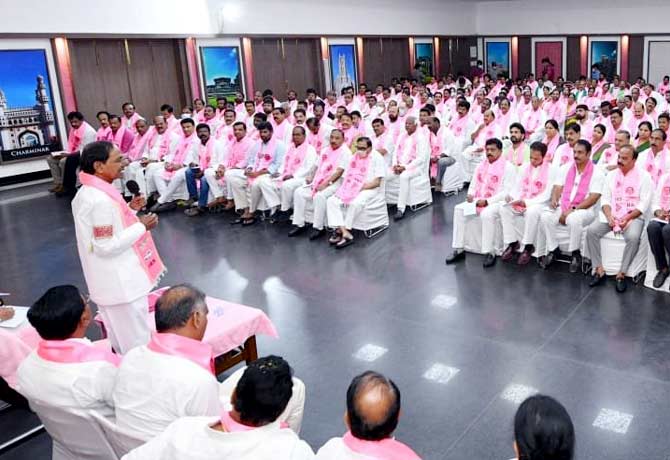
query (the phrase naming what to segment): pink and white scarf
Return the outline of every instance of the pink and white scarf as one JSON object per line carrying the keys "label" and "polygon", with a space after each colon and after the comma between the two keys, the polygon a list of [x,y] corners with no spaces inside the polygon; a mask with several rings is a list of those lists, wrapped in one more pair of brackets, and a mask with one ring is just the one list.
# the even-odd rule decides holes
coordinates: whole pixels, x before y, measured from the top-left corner
{"label": "pink and white scarf", "polygon": [[392,438],[388,438],[378,441],[372,441],[362,440],[354,437],[351,432],[347,432],[342,439],[343,443],[351,450],[364,456],[377,460],[420,460],[420,457],[408,446]]}
{"label": "pink and white scarf", "polygon": [[180,357],[189,360],[207,371],[215,375],[214,358],[212,348],[209,344],[186,337],[171,333],[164,333],[152,332],[151,339],[147,345],[148,349],[161,354]]}
{"label": "pink and white scarf", "polygon": [[524,163],[525,159],[525,148],[526,144],[522,141],[516,149],[512,146],[507,156],[507,160],[516,166],[520,166]]}
{"label": "pink and white scarf", "polygon": [[204,146],[201,141],[199,144],[199,153],[198,157],[199,161],[199,166],[202,171],[208,168],[211,162],[214,155],[214,149],[216,145],[216,141],[214,138],[210,137]]}
{"label": "pink and white scarf", "polygon": [[134,135],[133,141],[128,151],[127,156],[130,161],[137,161],[141,158],[146,146],[150,136],[146,131],[145,134],[141,135],[138,133]]}
{"label": "pink and white scarf", "polygon": [[96,135],[96,141],[111,141],[112,137],[112,132],[111,127],[107,126],[109,127],[101,127],[97,130]]}
{"label": "pink and white scarf", "polygon": [[668,174],[662,182],[658,184],[659,202],[660,208],[665,211],[670,211],[670,174]]}
{"label": "pink and white scarf", "polygon": [[666,173],[667,163],[668,150],[664,147],[658,154],[654,155],[653,150],[649,149],[647,153],[646,160],[644,166],[645,170],[649,173],[655,185],[659,182],[660,178]]}
{"label": "pink and white scarf", "polygon": [[356,198],[361,191],[366,181],[368,171],[370,166],[371,158],[370,154],[363,156],[358,153],[351,158],[348,169],[345,173],[342,184],[338,189],[336,194],[342,201],[344,203],[348,205]]}
{"label": "pink and white scarf", "polygon": [[38,344],[36,352],[39,357],[50,362],[63,363],[75,363],[96,362],[103,361],[108,362],[116,367],[120,366],[121,357],[104,348],[98,347],[91,343],[87,343],[76,340],[41,340]]}
{"label": "pink and white scarf", "polygon": [[612,192],[612,215],[618,220],[620,220],[637,207],[640,201],[641,177],[639,170],[633,167],[625,176],[619,167],[615,174],[615,183]]}
{"label": "pink and white scarf", "polygon": [[83,137],[85,132],[90,125],[86,122],[82,121],[81,125],[76,129],[71,129],[68,139],[68,153],[74,153],[80,150],[82,146]]}
{"label": "pink and white scarf", "polygon": [[562,212],[565,212],[571,208],[580,204],[586,197],[588,193],[591,180],[594,170],[594,166],[592,162],[588,161],[582,174],[578,188],[574,198],[571,200],[572,192],[577,173],[577,166],[575,162],[571,165],[566,178],[566,182],[563,188],[561,200],[561,206]]}
{"label": "pink and white scarf", "polygon": [[239,141],[235,138],[230,145],[230,150],[225,167],[229,169],[240,168],[244,168],[247,164],[247,160],[251,146],[253,141],[248,136]]}
{"label": "pink and white scarf", "polygon": [[[272,137],[269,142],[265,143],[263,141],[259,141],[260,145],[254,161],[253,170],[255,172],[268,169],[272,163],[276,155],[277,141],[276,137]],[[248,180],[249,183],[254,183],[257,177],[253,178],[249,177]]]}
{"label": "pink and white scarf", "polygon": [[284,167],[283,176],[293,176],[302,164],[305,158],[307,151],[308,147],[310,146],[308,142],[303,142],[300,146],[296,147],[294,143],[292,143],[284,159]]}
{"label": "pink and white scarf", "polygon": [[[196,138],[194,133],[189,136],[182,136],[176,149],[174,157],[171,162],[171,163],[179,165],[184,165],[187,159],[187,155],[189,151],[192,147],[193,142]],[[171,179],[177,171],[173,171],[163,170],[163,177],[166,179]]]}
{"label": "pink and white scarf", "polygon": [[[502,155],[492,163],[486,159],[480,163],[475,171],[475,176],[477,183],[474,192],[475,199],[488,199],[495,195],[503,184],[505,171],[506,160]],[[481,208],[478,207],[477,212],[481,213]]]}
{"label": "pink and white scarf", "polygon": [[329,145],[322,151],[318,168],[312,183],[312,197],[316,194],[319,187],[329,179],[335,171],[339,162],[341,156],[345,148],[344,144],[334,151]]}
{"label": "pink and white scarf", "polygon": [[[159,255],[152,237],[150,231],[146,231],[133,245],[133,249],[141,266],[152,286],[155,286],[166,271],[165,267]],[[133,210],[128,205],[117,189],[109,183],[93,175],[88,174],[84,172],[80,172],[79,176],[81,184],[98,189],[106,194],[119,206],[124,227],[127,228],[139,221]]]}
{"label": "pink and white scarf", "polygon": [[564,143],[557,148],[554,155],[559,155],[559,165],[562,166],[574,160],[574,153],[573,148],[568,143]]}
{"label": "pink and white scarf", "polygon": [[[521,179],[521,199],[523,200],[535,198],[543,192],[547,186],[550,166],[551,163],[544,161],[540,166],[536,168],[532,164],[528,164]],[[533,173],[539,168],[540,172],[537,178],[533,179]]]}
{"label": "pink and white scarf", "polygon": [[454,137],[460,137],[466,135],[465,130],[467,126],[469,118],[467,114],[464,116],[456,118],[450,122],[449,127]]}
{"label": "pink and white scarf", "polygon": [[400,136],[396,149],[397,154],[396,155],[398,165],[407,166],[416,159],[418,153],[417,136],[416,131],[412,136],[405,133]]}
{"label": "pink and white scarf", "polygon": [[159,131],[152,129],[149,135],[150,137],[148,141],[149,150],[152,150],[154,148],[156,140],[158,136],[162,136],[161,141],[159,145],[158,155],[156,160],[160,162],[169,151],[170,146],[171,142],[171,137],[168,131],[164,131],[162,135],[157,132]]}
{"label": "pink and white scarf", "polygon": [[544,159],[545,162],[552,162],[555,152],[559,145],[560,140],[560,136],[556,133],[551,140],[546,135],[542,141],[547,147],[547,152]]}

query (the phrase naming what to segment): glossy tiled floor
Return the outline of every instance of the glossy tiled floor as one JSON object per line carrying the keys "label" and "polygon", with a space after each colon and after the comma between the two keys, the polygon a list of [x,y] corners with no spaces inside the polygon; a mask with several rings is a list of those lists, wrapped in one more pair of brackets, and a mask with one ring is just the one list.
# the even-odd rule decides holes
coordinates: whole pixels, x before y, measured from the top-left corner
{"label": "glossy tiled floor", "polygon": [[[670,449],[668,413],[670,406],[670,296],[635,286],[622,296],[615,294],[613,284],[590,291],[583,276],[569,275],[564,265],[543,273],[532,264],[524,269],[502,264],[484,272],[481,257],[470,255],[464,264],[447,268],[443,261],[451,242],[451,208],[459,198],[438,198],[435,205],[405,219],[374,240],[358,239],[354,246],[337,252],[324,243],[286,237],[287,227],[263,223],[251,228],[231,227],[228,216],[209,216],[194,220],[178,214],[164,216],[155,237],[170,271],[164,283],[191,282],[211,295],[264,309],[282,334],[279,340],[260,338],[260,354],[277,353],[288,359],[309,388],[302,436],[315,448],[342,432],[346,388],[353,375],[370,367],[395,378],[403,394],[403,415],[397,435],[427,459],[506,459],[512,457],[512,417],[519,400],[535,390],[555,396],[566,405],[577,427],[578,459],[665,459]],[[47,286],[71,282],[85,289],[74,242],[72,223],[67,202],[41,195],[39,188],[0,193],[0,288],[14,292],[13,301],[29,305]],[[2,455],[0,459],[49,459],[49,437],[42,435]],[[33,422],[25,412],[0,413],[0,443],[11,433]],[[22,194],[35,195],[27,201],[14,198]]]}

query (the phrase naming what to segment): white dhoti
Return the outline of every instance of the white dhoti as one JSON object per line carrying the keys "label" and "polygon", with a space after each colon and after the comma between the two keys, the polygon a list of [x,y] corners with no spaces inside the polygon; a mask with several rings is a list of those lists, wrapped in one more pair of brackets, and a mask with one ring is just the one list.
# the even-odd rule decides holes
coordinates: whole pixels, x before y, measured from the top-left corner
{"label": "white dhoti", "polygon": [[147,193],[150,194],[157,192],[155,177],[157,177],[157,175],[161,175],[165,168],[164,163],[160,162],[154,162],[148,164],[145,170],[145,175],[144,173],[147,189]]}
{"label": "white dhoti", "polygon": [[464,249],[465,245],[465,230],[466,224],[469,219],[480,219],[482,231],[482,242],[481,253],[493,253],[495,244],[496,226],[499,218],[501,205],[500,203],[493,203],[483,209],[479,215],[464,216],[463,208],[465,207],[465,202],[454,206],[452,242],[452,247],[457,250]]}
{"label": "white dhoti", "polygon": [[232,190],[230,194],[228,192],[228,185],[224,177],[220,178],[216,178],[216,169],[212,168],[207,168],[204,173],[205,180],[209,186],[210,192],[214,199],[218,199],[224,197],[224,195],[228,198],[232,198]]}
{"label": "white dhoti", "polygon": [[387,202],[392,203],[395,192],[397,189],[397,209],[404,212],[407,204],[413,179],[421,174],[421,170],[417,169],[411,170],[407,169],[400,174],[392,174],[386,177],[386,194]]}
{"label": "white dhoti", "polygon": [[243,210],[250,207],[250,193],[248,185],[248,180],[244,173],[244,170],[240,169],[232,169],[226,171],[224,176],[226,183],[228,183],[231,190],[232,197],[234,201],[236,210]]}
{"label": "white dhoti", "polygon": [[[123,175],[123,179],[124,191],[128,192],[127,191],[126,183],[131,180],[136,181],[139,186],[140,191],[142,195],[147,195],[147,181],[145,177],[145,169],[139,161],[134,161],[129,164],[124,170]],[[128,195],[131,193],[125,193]]]}
{"label": "white dhoti", "polygon": [[125,354],[131,349],[137,346],[144,345],[149,342],[150,338],[149,317],[149,311],[148,298],[145,296],[128,303],[108,306],[98,305],[98,309],[103,319],[108,336],[112,345],[117,352],[121,354]]}
{"label": "white dhoti", "polygon": [[295,190],[304,185],[305,185],[305,179],[301,178],[292,178],[282,182],[281,187],[281,211],[287,211],[293,207],[294,196]]}
{"label": "white dhoti", "polygon": [[479,147],[475,145],[471,145],[463,150],[460,155],[461,162],[466,175],[466,181],[470,181],[478,165],[482,162],[485,157],[485,151],[477,152],[476,151]]}
{"label": "white dhoti", "polygon": [[338,197],[334,195],[327,199],[327,215],[329,226],[334,227],[339,227],[343,226],[350,230],[353,228],[353,223],[357,217],[364,209],[369,200],[376,196],[379,191],[375,189],[371,190],[363,190],[347,205]]}
{"label": "white dhoti", "polygon": [[264,174],[254,180],[250,187],[251,198],[250,211],[254,212],[258,209],[261,198],[263,198],[268,208],[274,209],[280,205],[280,201],[278,183],[268,174]]}
{"label": "white dhoti", "polygon": [[167,179],[164,177],[161,171],[157,171],[154,175],[154,183],[159,194],[158,203],[162,204],[174,200],[174,196],[180,187],[184,185],[186,181],[186,174],[187,168],[183,167],[174,173],[171,178]]}
{"label": "white dhoti", "polygon": [[[502,206],[500,209],[500,217],[502,226],[503,242],[506,247],[515,242],[520,242],[523,246],[528,245],[533,245],[537,248],[537,239],[541,215],[546,209],[545,204],[537,204],[528,207],[523,214],[516,213],[511,206]],[[516,226],[519,221],[523,222],[524,227],[522,239],[520,241],[516,230]]]}
{"label": "white dhoti", "polygon": [[450,156],[455,157],[461,153],[467,146],[465,136],[455,137],[451,132],[447,132],[443,144],[445,152]]}
{"label": "white dhoti", "polygon": [[312,223],[314,228],[320,230],[324,228],[326,216],[326,207],[327,199],[336,193],[340,180],[335,183],[329,186],[323,190],[316,193],[312,198],[312,191],[310,186],[296,188],[294,195],[294,209],[292,221],[293,225],[300,227],[304,226],[307,219],[306,209],[309,202],[313,203],[313,216]]}
{"label": "white dhoti", "polygon": [[[569,234],[569,242],[568,251],[571,252],[581,248],[582,237],[584,229],[594,220],[595,215],[592,209],[584,210],[579,209],[572,212],[566,219],[566,224]],[[557,210],[547,210],[541,215],[542,233],[546,242],[546,251],[543,255],[558,248],[557,230],[560,225],[559,220],[561,213],[560,206]]]}

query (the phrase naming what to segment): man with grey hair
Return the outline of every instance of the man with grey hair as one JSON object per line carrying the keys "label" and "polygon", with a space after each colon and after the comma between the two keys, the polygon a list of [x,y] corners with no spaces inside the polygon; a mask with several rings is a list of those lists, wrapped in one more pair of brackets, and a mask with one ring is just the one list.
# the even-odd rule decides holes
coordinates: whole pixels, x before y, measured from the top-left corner
{"label": "man with grey hair", "polygon": [[398,220],[403,219],[413,179],[419,177],[423,174],[428,174],[428,163],[430,155],[430,149],[428,141],[418,129],[418,121],[416,117],[410,116],[405,119],[405,132],[399,135],[396,145],[389,174],[386,178],[386,198],[388,203],[397,203],[397,211],[393,219]]}
{"label": "man with grey hair", "polygon": [[[135,348],[125,355],[117,376],[113,397],[117,426],[134,431],[139,437],[148,440],[163,432],[172,422],[182,417],[193,416],[218,416],[230,400],[230,396],[242,374],[243,368],[220,385],[215,374],[213,353],[210,345],[202,341],[207,327],[208,308],[205,293],[186,283],[168,288],[155,303],[155,321],[156,329],[147,345]],[[300,429],[304,404],[304,383],[294,378],[294,395],[286,411],[280,418],[296,431]]]}

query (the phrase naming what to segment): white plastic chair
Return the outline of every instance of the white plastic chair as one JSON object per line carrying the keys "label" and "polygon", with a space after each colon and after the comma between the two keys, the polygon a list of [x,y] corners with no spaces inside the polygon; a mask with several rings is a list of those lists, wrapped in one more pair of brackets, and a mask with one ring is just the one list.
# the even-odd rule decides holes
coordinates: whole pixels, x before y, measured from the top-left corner
{"label": "white plastic chair", "polygon": [[385,230],[389,228],[389,219],[387,205],[385,198],[385,180],[382,178],[379,193],[367,203],[365,207],[362,211],[356,218],[353,223],[353,229],[362,231],[367,238],[371,238],[381,233]]}
{"label": "white plastic chair", "polygon": [[37,400],[30,400],[29,404],[33,411],[37,414],[53,441],[52,460],[120,460],[107,440],[104,434],[92,418],[82,411],[77,411],[54,407]]}
{"label": "white plastic chair", "polygon": [[89,413],[91,417],[97,424],[106,437],[109,443],[119,458],[120,458],[132,450],[144,444],[147,440],[143,439],[134,433],[118,426],[111,420],[107,418],[95,411],[90,411]]}

